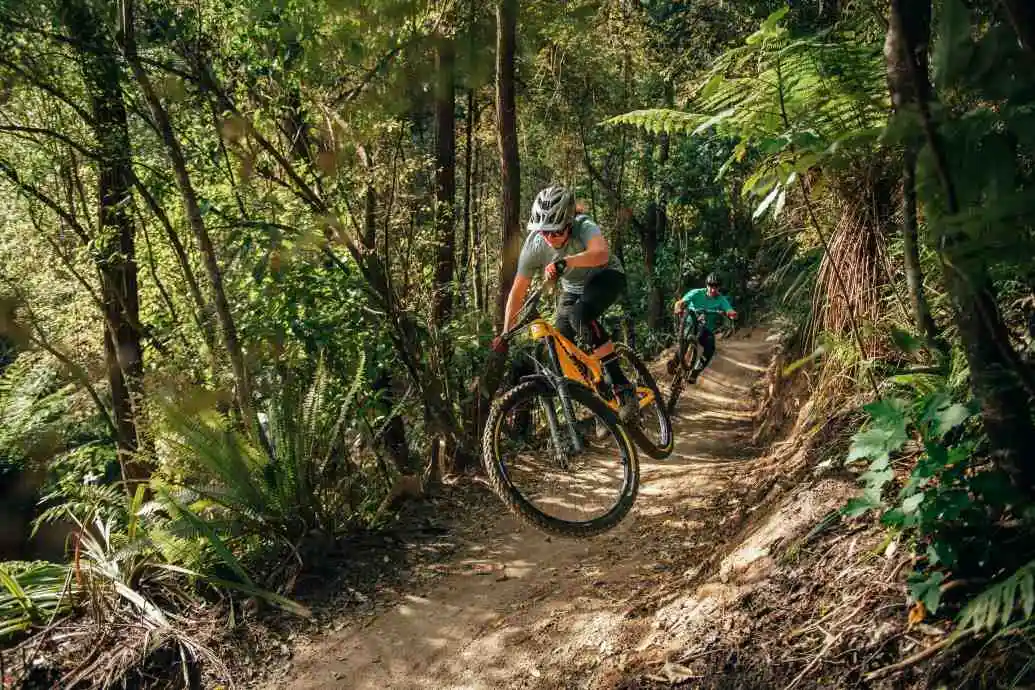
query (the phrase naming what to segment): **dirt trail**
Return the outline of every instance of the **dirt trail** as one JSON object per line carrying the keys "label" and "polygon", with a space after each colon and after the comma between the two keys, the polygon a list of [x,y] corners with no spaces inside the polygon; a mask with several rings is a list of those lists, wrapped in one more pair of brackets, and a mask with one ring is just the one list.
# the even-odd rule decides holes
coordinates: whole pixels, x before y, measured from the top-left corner
{"label": "dirt trail", "polygon": [[474,528],[475,534],[447,566],[445,574],[424,591],[406,594],[396,606],[370,620],[351,623],[296,650],[291,677],[268,687],[377,689],[610,688],[651,631],[652,612],[713,553],[716,534],[731,506],[723,491],[735,473],[746,471],[755,455],[747,446],[752,428],[751,387],[764,371],[772,348],[761,329],[720,343],[720,353],[697,387],[688,387],[676,414],[677,448],[669,460],[657,462],[641,455],[642,489],[631,515],[614,531],[586,542],[548,536],[522,524],[502,507],[495,523]]}

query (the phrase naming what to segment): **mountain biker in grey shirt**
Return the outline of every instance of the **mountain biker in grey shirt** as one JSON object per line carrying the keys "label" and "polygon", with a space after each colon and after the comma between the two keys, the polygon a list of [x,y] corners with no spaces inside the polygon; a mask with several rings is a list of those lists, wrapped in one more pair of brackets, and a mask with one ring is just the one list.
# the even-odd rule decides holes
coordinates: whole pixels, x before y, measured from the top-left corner
{"label": "mountain biker in grey shirt", "polygon": [[[612,385],[620,402],[619,417],[625,423],[636,417],[638,410],[635,388],[623,373],[611,339],[598,320],[626,288],[626,276],[618,259],[612,255],[600,229],[587,215],[575,213],[575,202],[571,191],[559,185],[552,185],[542,190],[535,199],[527,227],[529,232],[519,257],[517,273],[506,303],[504,333],[512,327],[535,273],[542,269],[547,280],[560,279],[562,291],[558,299],[556,328],[567,338],[584,346],[599,360],[608,382]],[[502,351],[507,346],[499,336],[493,343],[493,350]]]}

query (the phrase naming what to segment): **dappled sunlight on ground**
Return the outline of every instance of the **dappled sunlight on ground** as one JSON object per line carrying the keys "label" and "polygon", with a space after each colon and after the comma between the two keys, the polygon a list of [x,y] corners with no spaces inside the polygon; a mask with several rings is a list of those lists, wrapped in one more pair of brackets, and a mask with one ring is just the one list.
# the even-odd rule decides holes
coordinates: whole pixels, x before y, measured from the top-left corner
{"label": "dappled sunlight on ground", "polygon": [[381,614],[315,638],[297,650],[291,677],[269,688],[463,688],[467,689],[599,687],[591,679],[620,664],[618,660],[645,638],[648,622],[642,608],[656,597],[660,587],[690,576],[695,569],[677,558],[693,549],[706,548],[713,536],[708,525],[721,521],[728,501],[723,491],[732,477],[748,468],[754,457],[746,445],[752,431],[752,387],[768,360],[769,346],[760,335],[720,341],[718,356],[696,386],[687,386],[674,420],[677,441],[675,451],[666,461],[655,461],[641,455],[641,491],[631,515],[612,531],[586,542],[550,537],[520,523],[501,506],[495,524],[473,525],[458,556],[433,568],[439,576],[422,591],[409,592]]}

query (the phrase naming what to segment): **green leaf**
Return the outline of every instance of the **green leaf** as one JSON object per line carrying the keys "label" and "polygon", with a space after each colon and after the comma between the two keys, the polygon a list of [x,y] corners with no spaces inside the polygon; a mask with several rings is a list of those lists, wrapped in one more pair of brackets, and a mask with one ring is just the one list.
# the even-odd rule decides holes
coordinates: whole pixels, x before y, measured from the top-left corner
{"label": "green leaf", "polygon": [[787,194],[786,189],[782,189],[777,200],[772,214],[774,219],[777,219],[781,214],[785,206]]}
{"label": "green leaf", "polygon": [[916,574],[910,577],[909,588],[910,595],[914,600],[922,602],[926,610],[931,613],[935,613],[940,603],[941,592],[940,588],[945,579],[944,572],[935,572],[926,577],[921,574]]}
{"label": "green leaf", "polygon": [[902,511],[906,514],[910,514],[916,511],[917,509],[923,501],[925,496],[923,492],[919,492],[907,498],[902,502],[901,507]]}
{"label": "green leaf", "polygon": [[790,5],[784,5],[773,12],[766,18],[761,26],[762,31],[771,32],[776,29],[780,22],[788,13],[790,9]]}
{"label": "green leaf", "polygon": [[908,419],[909,402],[900,398],[889,398],[865,405],[863,409],[869,414],[874,424],[890,429],[905,429]]}
{"label": "green leaf", "polygon": [[[1006,626],[1009,622],[1015,606],[1015,597],[1019,587],[1019,583],[1016,578],[1011,577],[1004,582],[1000,599],[1002,614],[999,622],[1001,626]],[[989,627],[993,627],[996,622],[992,618]]]}
{"label": "green leaf", "polygon": [[866,485],[867,489],[882,491],[884,487],[894,479],[894,472],[889,468],[882,468],[880,469],[872,470],[861,475],[860,480]]}
{"label": "green leaf", "polygon": [[183,567],[169,564],[158,564],[163,569],[201,579],[216,586],[237,591],[260,598],[285,610],[301,617],[312,618],[311,609],[290,599],[264,589],[239,582],[233,582],[199,573]]}
{"label": "green leaf", "polygon": [[0,582],[25,612],[31,612],[35,610],[35,607],[23,588],[2,564],[0,564]]}
{"label": "green leaf", "polygon": [[222,562],[229,567],[240,580],[246,585],[254,587],[254,584],[242,565],[207,522],[196,515],[188,508],[180,505],[164,488],[159,488],[159,492],[177,514],[207,539]]}
{"label": "green leaf", "polygon": [[957,555],[955,547],[950,542],[941,540],[936,540],[927,547],[926,554],[928,561],[930,565],[942,565],[948,568],[955,566],[957,559]]}
{"label": "green leaf", "polygon": [[852,518],[860,516],[877,508],[881,507],[881,503],[872,501],[869,496],[865,496],[850,499],[841,511],[842,515],[847,518]]}
{"label": "green leaf", "polygon": [[724,110],[708,118],[694,129],[691,133],[694,136],[700,135],[735,114],[736,109],[731,107]]}
{"label": "green leaf", "polygon": [[957,403],[940,409],[934,412],[931,421],[933,426],[932,430],[936,438],[940,438],[953,429],[963,423],[972,416],[971,412],[966,406]]}
{"label": "green leaf", "polygon": [[853,436],[847,462],[853,462],[860,459],[871,459],[886,462],[890,458],[890,454],[900,449],[908,439],[904,429],[891,429],[879,427],[875,427],[859,432]]}
{"label": "green leaf", "polygon": [[910,354],[915,354],[924,350],[925,345],[922,338],[897,327],[893,326],[891,333],[891,338],[894,345],[901,351]]}
{"label": "green leaf", "polygon": [[720,73],[714,73],[702,88],[698,94],[698,98],[703,99],[707,99],[714,95],[724,81],[724,76]]}
{"label": "green leaf", "polygon": [[752,214],[752,219],[756,220],[764,214],[769,207],[777,198],[781,190],[778,185],[773,187],[773,188]]}
{"label": "green leaf", "polygon": [[1019,579],[1019,588],[1021,596],[1021,601],[1025,618],[1030,620],[1035,610],[1035,577],[1030,567],[1027,572],[1021,575]]}
{"label": "green leaf", "polygon": [[907,517],[905,513],[899,509],[893,509],[888,511],[881,516],[881,524],[886,526],[899,528],[907,526]]}

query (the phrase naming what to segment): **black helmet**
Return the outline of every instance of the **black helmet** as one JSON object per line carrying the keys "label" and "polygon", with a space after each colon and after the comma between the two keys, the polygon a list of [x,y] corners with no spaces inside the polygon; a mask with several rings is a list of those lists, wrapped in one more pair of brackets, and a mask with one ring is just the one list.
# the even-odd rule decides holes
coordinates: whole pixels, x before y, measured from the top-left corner
{"label": "black helmet", "polygon": [[713,273],[709,273],[706,279],[706,285],[710,286],[721,287],[721,282],[718,276],[715,272],[711,272]]}

